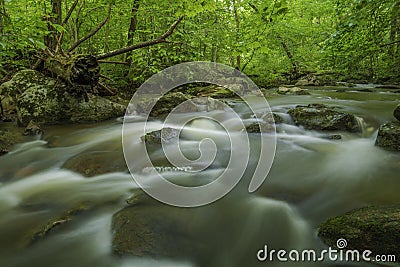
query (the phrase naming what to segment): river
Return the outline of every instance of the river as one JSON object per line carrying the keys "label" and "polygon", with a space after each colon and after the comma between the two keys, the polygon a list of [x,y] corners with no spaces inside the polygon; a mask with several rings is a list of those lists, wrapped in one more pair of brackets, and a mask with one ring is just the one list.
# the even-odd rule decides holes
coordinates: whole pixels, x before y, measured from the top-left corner
{"label": "river", "polygon": [[[115,266],[208,266],[212,267],[251,266],[292,266],[287,262],[258,262],[256,253],[266,245],[272,249],[310,249],[321,250],[324,246],[317,237],[318,225],[328,218],[365,205],[400,203],[399,187],[400,154],[385,151],[374,146],[379,125],[394,119],[391,114],[400,99],[400,95],[390,91],[362,92],[347,88],[344,92],[336,92],[337,88],[322,87],[308,90],[312,95],[298,96],[275,96],[268,98],[272,110],[285,118],[286,122],[277,126],[277,146],[275,159],[268,177],[261,187],[253,194],[247,193],[248,178],[243,180],[227,197],[207,206],[177,213],[182,217],[176,222],[189,224],[192,231],[187,237],[197,250],[183,259],[150,258],[130,256],[121,258],[112,254],[112,238],[111,223],[112,215],[127,205],[125,201],[139,190],[123,163],[121,139],[122,125],[120,120],[91,125],[57,126],[47,127],[41,139],[17,145],[12,152],[0,158],[0,266],[6,267],[17,266],[94,266],[98,267]],[[336,106],[356,115],[363,129],[362,133],[342,133],[343,140],[328,140],[321,137],[321,132],[304,130],[291,124],[286,111],[298,104],[320,103]],[[70,222],[55,229],[42,239],[32,243],[31,238],[42,226],[65,211],[73,209],[83,203],[91,207],[88,211],[74,216]],[[72,159],[86,156],[96,158],[95,164],[106,165],[107,173],[88,178],[65,167]],[[180,172],[173,172],[172,179],[184,184],[194,184],[208,181],[212,173],[224,164],[225,153],[217,154],[217,163],[195,179],[190,175]],[[318,262],[314,263],[291,263],[297,266],[346,266],[345,263]],[[143,123],[140,119],[129,124],[133,129],[142,127]],[[183,148],[196,155],[197,147],[190,144]],[[230,146],[223,141],[216,141],[225,152]],[[207,131],[208,123],[198,123],[196,127]],[[158,166],[165,162],[154,150]],[[161,128],[161,122],[153,121],[150,127]],[[250,137],[251,146],[257,146],[257,138]],[[257,162],[257,153],[252,155],[251,162]],[[235,108],[238,112],[242,110],[239,103]],[[141,155],[137,154],[137,160],[141,163]],[[138,131],[135,138],[140,139]],[[368,266],[364,263],[358,266]]]}

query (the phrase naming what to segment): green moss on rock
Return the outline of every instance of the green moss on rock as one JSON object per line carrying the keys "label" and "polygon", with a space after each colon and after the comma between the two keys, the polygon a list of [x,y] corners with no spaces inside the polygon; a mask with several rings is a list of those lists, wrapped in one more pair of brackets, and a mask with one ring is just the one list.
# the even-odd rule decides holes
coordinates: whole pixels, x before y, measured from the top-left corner
{"label": "green moss on rock", "polygon": [[337,217],[329,219],[320,225],[318,235],[326,244],[332,247],[336,247],[336,243],[338,239],[343,238],[347,240],[347,249],[356,249],[360,251],[367,250],[371,250],[375,256],[376,254],[389,255],[395,255],[400,260],[400,253],[398,247],[400,243],[400,205],[394,205],[392,206],[386,206],[376,207],[374,206],[358,209]]}
{"label": "green moss on rock", "polygon": [[390,151],[400,151],[400,122],[390,122],[392,123],[387,123],[379,127],[378,135],[376,141],[376,145]]}
{"label": "green moss on rock", "polygon": [[311,130],[334,131],[338,130],[340,131],[357,132],[361,131],[357,120],[355,116],[344,112],[338,111],[335,108],[326,106],[321,104],[311,104],[307,106],[297,106],[296,108],[290,109],[288,113],[293,119],[296,125],[301,126],[307,129]]}

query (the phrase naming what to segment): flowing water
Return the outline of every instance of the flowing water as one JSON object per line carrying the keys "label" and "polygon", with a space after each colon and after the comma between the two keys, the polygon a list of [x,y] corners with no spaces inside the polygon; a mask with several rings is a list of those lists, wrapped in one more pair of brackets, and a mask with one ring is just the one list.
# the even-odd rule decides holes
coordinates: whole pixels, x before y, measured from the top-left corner
{"label": "flowing water", "polygon": [[[221,200],[201,208],[184,209],[169,216],[179,216],[174,227],[191,229],[187,237],[195,250],[184,258],[172,259],[156,257],[117,257],[112,254],[111,216],[127,205],[125,200],[140,191],[123,164],[121,141],[122,124],[119,120],[95,125],[59,126],[49,127],[41,139],[17,145],[12,152],[0,158],[0,266],[97,266],[219,266],[291,266],[289,262],[257,262],[256,252],[267,244],[270,249],[310,249],[321,250],[324,246],[317,237],[318,224],[328,218],[365,205],[400,203],[399,186],[400,154],[385,151],[374,146],[377,130],[380,124],[392,120],[392,111],[399,102],[400,94],[383,91],[371,93],[354,91],[336,92],[336,88],[320,88],[311,90],[311,96],[279,96],[268,98],[273,111],[283,116],[286,122],[277,127],[277,149],[274,163],[266,181],[255,193],[249,194],[247,190],[250,175],[246,172],[245,177],[233,191]],[[344,139],[335,141],[322,138],[322,132],[305,130],[292,124],[286,112],[297,104],[321,103],[337,106],[357,116],[363,132],[359,134],[341,133]],[[196,142],[209,135],[215,138],[219,152],[210,168],[200,173],[169,172],[168,177],[178,184],[197,185],[209,182],[229,157],[230,145],[225,143],[224,134],[216,135],[218,128],[209,123],[200,122],[194,125],[186,134],[195,140],[182,142],[182,149],[190,157],[197,158],[199,154]],[[42,239],[32,242],[32,236],[51,220],[83,204],[90,207],[87,211],[74,215],[71,221],[52,230]],[[107,173],[88,178],[65,167],[71,160],[83,158],[95,160],[94,167],[105,167]],[[140,142],[139,128],[144,126],[139,116],[129,123],[132,137]],[[166,163],[159,151],[153,150],[152,155],[156,166],[162,166]],[[328,262],[295,264],[305,266],[335,266]],[[258,144],[257,134],[250,135],[250,145],[254,151]],[[159,129],[163,125],[158,121],[152,121],[149,128]],[[252,153],[249,169],[257,160],[258,153]],[[142,155],[138,153],[136,165],[142,164]],[[234,108],[239,112],[246,112],[240,104]]]}

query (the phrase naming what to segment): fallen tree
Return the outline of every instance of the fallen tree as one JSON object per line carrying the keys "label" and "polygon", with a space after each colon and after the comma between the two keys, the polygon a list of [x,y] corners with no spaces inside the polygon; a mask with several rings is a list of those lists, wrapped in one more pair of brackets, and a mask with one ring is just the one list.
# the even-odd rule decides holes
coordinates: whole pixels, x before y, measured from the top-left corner
{"label": "fallen tree", "polygon": [[[88,93],[100,93],[104,95],[113,93],[111,89],[99,81],[100,75],[100,64],[124,64],[123,62],[111,61],[107,61],[106,59],[133,51],[134,50],[167,42],[167,38],[172,35],[179,23],[184,19],[181,15],[169,28],[166,32],[159,37],[155,39],[132,45],[101,54],[95,55],[88,55],[76,53],[75,50],[82,44],[93,36],[106,24],[110,17],[110,8],[107,17],[89,33],[72,44],[68,49],[64,50],[62,46],[63,33],[56,34],[52,33],[44,38],[47,40],[46,44],[49,44],[43,52],[39,53],[37,61],[32,68],[42,72],[49,76],[57,78],[68,84],[69,93],[84,97],[88,101]],[[52,24],[49,23],[49,27],[54,27],[57,23],[61,26],[67,23],[73,11],[77,6],[79,0],[76,0],[69,10],[64,20],[51,21]],[[58,6],[60,1],[54,1],[53,3]],[[57,14],[58,19],[62,14]],[[58,8],[52,8],[54,12]]]}

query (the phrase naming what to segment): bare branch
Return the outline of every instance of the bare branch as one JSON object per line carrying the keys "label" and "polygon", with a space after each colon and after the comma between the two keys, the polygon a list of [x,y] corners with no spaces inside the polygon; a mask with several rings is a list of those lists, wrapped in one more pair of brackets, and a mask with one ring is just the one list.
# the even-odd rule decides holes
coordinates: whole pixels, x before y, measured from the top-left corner
{"label": "bare branch", "polygon": [[64,26],[68,21],[76,7],[79,1],[80,0],[75,0],[75,1],[69,10],[66,16],[61,25],[62,26]]}
{"label": "bare branch", "polygon": [[129,65],[129,63],[121,61],[112,61],[100,60],[97,62],[107,64],[116,64],[125,65]]}
{"label": "bare branch", "polygon": [[109,14],[97,27],[88,34],[80,39],[75,43],[68,49],[68,52],[72,52],[74,50],[82,43],[93,36],[106,24],[110,17]]}
{"label": "bare branch", "polygon": [[179,23],[183,20],[183,16],[181,16],[171,25],[167,32],[166,32],[158,38],[148,41],[134,45],[119,49],[111,51],[110,52],[98,55],[95,57],[99,60],[104,59],[115,56],[130,52],[131,51],[141,48],[151,46],[157,44],[166,42],[166,38],[170,36],[174,31]]}
{"label": "bare branch", "polygon": [[109,94],[107,95],[111,95],[111,96],[115,95],[115,92],[106,85],[100,82],[98,82],[98,86],[104,90]]}

